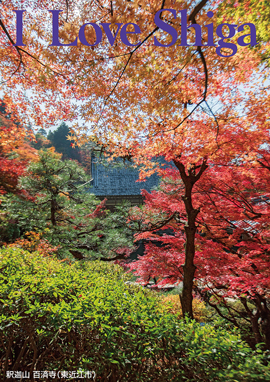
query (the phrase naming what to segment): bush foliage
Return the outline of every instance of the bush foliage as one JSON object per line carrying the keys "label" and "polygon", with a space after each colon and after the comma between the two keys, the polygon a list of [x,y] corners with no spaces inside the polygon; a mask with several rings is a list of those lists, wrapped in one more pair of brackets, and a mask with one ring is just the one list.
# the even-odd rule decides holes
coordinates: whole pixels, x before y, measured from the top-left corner
{"label": "bush foliage", "polygon": [[[210,321],[211,313],[212,313],[209,309],[204,302],[197,298],[193,298],[193,310],[194,318],[197,322],[201,322],[204,323]],[[168,305],[170,311],[180,318],[183,318],[183,315],[180,300],[179,295],[172,294],[168,294],[168,295],[163,296],[162,301],[167,305]]]}
{"label": "bush foliage", "polygon": [[270,379],[268,354],[260,351],[253,352],[236,331],[231,333],[225,328],[207,324],[203,326],[193,320],[185,323],[179,319],[166,308],[159,297],[149,291],[126,284],[128,276],[124,274],[119,266],[97,261],[71,264],[16,248],[7,248],[0,251],[0,310],[0,336],[2,345],[0,350],[1,380],[5,380],[6,370],[32,371],[37,370],[95,370],[97,381],[218,381],[265,381]]}

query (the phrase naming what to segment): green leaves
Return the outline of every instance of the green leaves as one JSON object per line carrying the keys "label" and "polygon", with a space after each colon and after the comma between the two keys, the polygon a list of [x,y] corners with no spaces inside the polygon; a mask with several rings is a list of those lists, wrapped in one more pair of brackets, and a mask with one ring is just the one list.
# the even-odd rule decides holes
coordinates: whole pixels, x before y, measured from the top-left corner
{"label": "green leaves", "polygon": [[95,196],[89,192],[89,178],[81,167],[74,161],[61,161],[58,155],[50,151],[40,152],[38,162],[31,165],[27,171],[27,176],[20,179],[21,186],[29,192],[31,197],[27,199],[15,197],[6,198],[1,207],[7,212],[10,220],[16,222],[16,226],[22,232],[30,231],[42,233],[42,238],[58,249],[57,253],[60,258],[82,259],[87,258],[108,258],[123,254],[131,252],[133,247],[132,232],[126,227],[126,220],[128,207],[119,208],[113,213],[105,209],[105,201],[100,202]]}
{"label": "green leaves", "polygon": [[[104,381],[110,373],[125,381],[134,380],[143,382],[158,381],[185,381],[194,382],[199,379],[205,382],[264,381],[270,376],[269,372],[267,354],[259,350],[254,352],[242,341],[237,331],[229,331],[220,325],[215,326],[208,324],[201,326],[194,321],[183,322],[165,309],[157,295],[140,288],[125,284],[127,277],[117,265],[99,262],[69,264],[52,258],[14,248],[0,250],[0,335],[4,349],[8,349],[9,342],[12,337],[11,350],[16,363],[16,346],[23,350],[23,355],[19,361],[19,369],[28,370],[37,360],[36,369],[56,370],[60,368],[67,370],[95,370],[97,375]],[[3,350],[2,360],[10,359],[8,354]]]}

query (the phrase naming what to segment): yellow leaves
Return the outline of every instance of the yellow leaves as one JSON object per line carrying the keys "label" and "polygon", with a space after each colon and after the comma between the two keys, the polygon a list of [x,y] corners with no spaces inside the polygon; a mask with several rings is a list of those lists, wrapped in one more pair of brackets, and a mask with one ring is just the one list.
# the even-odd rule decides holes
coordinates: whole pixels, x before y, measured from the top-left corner
{"label": "yellow leaves", "polygon": [[[182,311],[180,302],[179,295],[167,295],[169,296],[164,296],[161,301],[163,309],[169,310],[170,311],[174,314],[180,317],[182,317]],[[204,302],[197,298],[193,298],[193,303],[192,301],[194,318],[199,322],[207,322],[209,313],[204,303]]]}
{"label": "yellow leaves", "polygon": [[59,194],[59,196],[63,197],[67,199],[69,199],[71,198],[67,195],[68,193],[67,194],[63,194],[61,191]]}

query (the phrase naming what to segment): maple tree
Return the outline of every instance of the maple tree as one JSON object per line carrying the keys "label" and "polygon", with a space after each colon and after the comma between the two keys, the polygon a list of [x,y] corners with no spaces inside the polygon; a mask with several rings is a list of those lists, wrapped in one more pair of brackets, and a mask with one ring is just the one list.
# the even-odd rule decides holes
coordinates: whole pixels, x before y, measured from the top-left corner
{"label": "maple tree", "polygon": [[[269,154],[265,153],[256,166],[225,166],[216,166],[208,170],[194,187],[194,200],[195,208],[200,211],[196,216],[195,249],[194,263],[195,291],[222,316],[240,328],[245,327],[245,322],[249,323],[246,338],[251,345],[262,342],[270,349],[270,310],[269,305],[270,281],[269,264],[270,266],[269,215],[270,202],[269,187]],[[147,284],[151,277],[157,279],[159,285],[183,281],[184,274],[185,248],[186,243],[185,228],[188,212],[185,207],[185,185],[176,168],[168,170],[164,170],[164,177],[159,190],[148,193],[144,190],[145,204],[142,208],[134,208],[129,218],[132,223],[136,222],[138,232],[136,240],[147,240],[145,255],[128,266],[139,276],[138,281]],[[236,300],[240,301],[238,305],[231,303]]]}
{"label": "maple tree", "polygon": [[270,9],[269,2],[265,0],[258,1],[254,0],[244,1],[230,0],[226,0],[221,2],[220,9],[220,18],[225,20],[225,11],[226,13],[226,21],[229,17],[232,21],[236,22],[240,19],[244,19],[249,22],[256,22],[256,30],[258,45],[253,49],[258,49],[263,60],[269,60],[270,56],[269,57],[270,47],[269,43],[270,37],[268,24],[270,13]]}
{"label": "maple tree", "polygon": [[[244,43],[237,46],[237,53],[232,56],[230,45],[225,47],[206,46],[205,42],[211,40],[210,31],[204,26],[212,23],[216,31],[218,6],[226,19],[221,1],[147,1],[133,2],[105,1],[92,4],[83,2],[63,1],[34,1],[32,9],[24,14],[24,36],[25,46],[12,47],[16,34],[12,9],[18,9],[18,2],[9,0],[4,3],[1,22],[3,49],[0,57],[5,83],[3,90],[4,98],[10,110],[24,108],[26,117],[32,118],[44,128],[60,117],[72,121],[74,132],[70,138],[82,145],[90,139],[101,145],[112,156],[132,157],[136,164],[144,164],[146,169],[141,171],[142,177],[160,169],[149,160],[161,155],[175,163],[185,188],[183,198],[186,213],[185,236],[185,258],[182,296],[181,300],[183,312],[192,316],[192,293],[195,270],[194,262],[197,222],[200,212],[197,207],[195,190],[212,167],[221,164],[225,166],[242,160],[256,163],[258,150],[269,138],[269,88],[262,83],[268,75],[268,68],[261,65],[261,53],[266,48],[264,43],[257,49],[249,49],[249,37],[243,38]],[[121,43],[119,37],[115,36],[115,45],[105,38],[96,46],[92,28],[85,28],[86,46],[85,40],[74,43],[82,24],[100,21],[113,24],[112,29],[119,32],[118,23],[134,22],[142,30],[140,35],[128,35],[130,46]],[[183,46],[179,33],[174,45],[169,46],[173,38],[155,23],[155,15],[161,10],[157,20],[166,23],[182,34],[179,12],[187,9],[187,23],[194,26],[187,31],[188,46]],[[70,46],[62,47],[52,46],[51,19],[48,9],[63,9],[59,14],[59,39]],[[194,23],[202,26],[202,45],[196,44]],[[25,96],[24,88],[31,89],[28,100]],[[213,43],[218,44],[221,40],[214,34]],[[237,37],[246,35],[248,31],[237,32]],[[207,14],[208,10],[215,12],[212,18]],[[163,46],[154,44],[154,36]],[[243,14],[241,24],[249,19]],[[177,13],[168,12],[163,9],[174,9]],[[222,58],[217,53],[217,48],[224,54]],[[181,13],[182,30],[185,23]],[[16,86],[17,92],[11,91]]]}
{"label": "maple tree", "polygon": [[17,124],[6,114],[3,105],[0,114],[0,195],[7,192],[16,193],[22,193],[18,188],[18,179],[24,172],[28,162],[37,160],[36,150],[31,147],[30,146],[26,139],[30,139],[34,135],[22,126],[17,123]]}
{"label": "maple tree", "polygon": [[[105,1],[93,4],[70,1],[44,1],[36,0],[32,2],[9,0],[2,4],[1,21],[1,42],[2,50],[0,60],[2,67],[3,97],[10,110],[18,115],[20,110],[24,110],[24,118],[31,117],[38,123],[48,126],[59,118],[76,122],[78,115],[83,119],[86,131],[90,129],[93,133],[99,132],[101,127],[107,126],[107,132],[113,128],[114,140],[125,131],[128,137],[134,133],[133,129],[127,129],[128,125],[132,126],[134,120],[149,128],[149,124],[157,124],[171,117],[172,107],[180,114],[190,101],[196,106],[196,101],[208,79],[205,69],[213,76],[221,70],[224,74],[240,61],[248,48],[238,46],[238,56],[228,60],[217,56],[215,47],[194,47],[194,29],[188,31],[188,46],[178,46],[179,37],[174,46],[166,47],[170,42],[171,36],[155,24],[154,16],[162,9],[172,9],[179,12],[187,8],[188,22],[204,25],[212,22],[216,25],[216,15],[212,18],[207,16],[207,10],[216,11],[221,2],[216,0],[188,1],[175,1],[130,2],[126,3]],[[100,44],[95,45],[93,28],[85,28],[85,39],[84,44],[77,39],[77,44],[73,43],[77,37],[80,26],[84,23],[95,23],[102,19],[104,33]],[[130,46],[123,44],[116,23],[126,24],[130,22],[136,23],[141,31],[141,36],[128,35]],[[68,47],[52,46],[52,15],[48,10],[59,10],[59,41]],[[27,8],[23,15],[23,46],[15,46],[17,30],[15,10]],[[159,15],[163,22],[168,21],[180,35],[179,20],[180,16],[174,18],[172,14],[165,11]],[[131,103],[138,106],[126,114],[124,127],[121,113],[117,113],[121,99],[127,99],[126,103],[121,103],[121,109]],[[164,115],[151,115],[150,119],[144,118],[147,111],[151,112],[158,98]],[[112,23],[112,31],[118,33],[114,37],[105,27],[105,22]],[[202,42],[208,41],[207,28],[202,27]],[[165,47],[153,45],[154,37]],[[31,89],[31,93],[25,94],[25,89]],[[163,96],[165,86],[168,94]],[[110,133],[106,140],[113,138]],[[166,70],[159,70],[164,67],[166,62]],[[84,101],[78,104],[74,100]],[[247,21],[243,16],[241,22]]]}

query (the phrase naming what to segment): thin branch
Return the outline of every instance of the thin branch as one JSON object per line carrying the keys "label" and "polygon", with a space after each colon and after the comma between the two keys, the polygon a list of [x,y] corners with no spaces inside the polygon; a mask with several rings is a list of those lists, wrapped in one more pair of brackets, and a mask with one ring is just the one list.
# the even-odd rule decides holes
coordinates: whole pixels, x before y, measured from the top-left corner
{"label": "thin branch", "polygon": [[[172,129],[167,130],[169,131],[174,130],[181,126],[194,112],[202,103],[206,101],[207,92],[208,86],[208,71],[206,61],[204,55],[202,51],[201,46],[197,46],[196,52],[197,51],[198,52],[200,57],[203,64],[205,79],[205,83],[203,97],[202,99],[193,109],[177,126]],[[188,20],[193,22],[195,25],[196,23],[195,17],[197,14],[207,2],[209,0],[202,0],[194,9],[190,16]]]}
{"label": "thin branch", "polygon": [[8,38],[9,40],[15,48],[17,51],[19,55],[19,63],[17,68],[12,75],[13,75],[18,71],[20,67],[23,62],[22,59],[22,55],[19,49],[15,44],[13,40],[9,34],[9,33],[6,28],[1,19],[0,20],[0,25],[3,30]]}
{"label": "thin branch", "polygon": [[195,18],[196,16],[199,12],[204,6],[207,2],[209,0],[202,0],[194,9],[190,16],[189,16],[188,20],[194,23],[196,23]]}
{"label": "thin branch", "polygon": [[[128,67],[129,63],[131,60],[133,54],[150,38],[159,28],[160,27],[156,27],[147,37],[129,53],[129,57],[118,79],[116,83],[113,88],[109,94],[105,99],[102,110],[101,109],[100,115],[97,122],[98,123],[100,119],[105,108],[106,104],[108,100],[114,92],[118,85],[125,72],[127,67]],[[163,0],[162,4],[161,9],[163,9],[165,2],[165,0]]]}
{"label": "thin branch", "polygon": [[160,229],[166,225],[174,218],[175,218],[176,214],[177,213],[174,213],[171,215],[166,219],[158,222],[154,224],[149,223],[148,227],[151,224],[150,228],[142,229],[139,231],[143,232],[147,232],[154,231]]}
{"label": "thin branch", "polygon": [[68,20],[69,8],[69,4],[68,0],[66,0],[66,6],[67,10],[66,15],[66,23]]}
{"label": "thin branch", "polygon": [[0,20],[0,25],[3,30],[10,41],[17,51],[19,55],[20,59],[19,65],[18,67],[13,74],[14,75],[19,69],[22,63],[23,64],[22,56],[21,52],[25,53],[27,55],[36,61],[42,66],[46,68],[49,68],[54,74],[62,76],[65,78],[66,77],[62,74],[54,70],[47,65],[43,63],[37,58],[25,50],[20,47],[16,46],[15,47],[15,42],[14,42],[6,28],[1,19]]}

